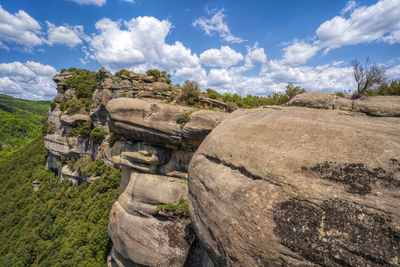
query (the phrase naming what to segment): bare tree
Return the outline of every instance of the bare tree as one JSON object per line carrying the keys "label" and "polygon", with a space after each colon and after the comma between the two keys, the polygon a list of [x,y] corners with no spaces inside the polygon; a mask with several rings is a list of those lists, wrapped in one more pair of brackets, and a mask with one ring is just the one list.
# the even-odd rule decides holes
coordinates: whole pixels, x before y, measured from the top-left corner
{"label": "bare tree", "polygon": [[375,63],[371,64],[369,58],[367,58],[365,66],[362,66],[358,60],[356,59],[352,61],[353,71],[354,77],[357,84],[357,92],[360,97],[363,93],[367,90],[381,84],[385,80],[384,71],[383,67],[380,66]]}

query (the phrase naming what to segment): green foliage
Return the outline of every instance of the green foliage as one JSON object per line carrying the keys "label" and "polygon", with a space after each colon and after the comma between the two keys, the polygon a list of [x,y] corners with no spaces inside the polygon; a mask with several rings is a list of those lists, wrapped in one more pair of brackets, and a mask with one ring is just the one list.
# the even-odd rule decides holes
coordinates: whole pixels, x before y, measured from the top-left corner
{"label": "green foliage", "polygon": [[171,83],[171,75],[167,73],[165,72],[167,71],[160,71],[156,69],[150,69],[146,71],[146,74],[150,76],[153,76],[157,78],[157,81],[159,78],[163,78],[165,79],[167,83]]}
{"label": "green foliage", "polygon": [[[118,195],[120,172],[104,163],[93,163],[89,171],[96,169],[100,177],[88,186],[84,184],[77,186],[70,183],[60,183],[57,177],[50,171],[45,171],[46,153],[43,137],[39,137],[28,146],[11,156],[5,161],[0,163],[0,236],[0,266],[105,266],[107,257],[112,245],[107,233],[108,217],[110,208]],[[39,190],[34,193],[32,183],[35,180],[39,181]]]}
{"label": "green foliage", "polygon": [[122,138],[122,136],[113,132],[111,132],[110,136],[108,142],[109,140],[109,146],[110,148],[113,147],[116,142],[121,140]]}
{"label": "green foliage", "polygon": [[190,119],[190,115],[194,112],[198,110],[191,110],[193,111],[189,111],[185,113],[178,117],[176,121],[177,123],[182,125],[183,127]]}
{"label": "green foliage", "polygon": [[68,114],[89,114],[90,108],[90,99],[83,98],[79,99],[72,97],[66,101],[62,101],[60,104],[60,111],[64,111]]}
{"label": "green foliage", "polygon": [[91,133],[92,128],[91,121],[85,121],[87,122],[79,123],[74,127],[69,129],[68,134],[70,136],[75,136],[88,137],[92,134]]}
{"label": "green foliage", "polygon": [[54,102],[52,102],[51,101],[50,106],[52,112],[57,106],[58,105]]}
{"label": "green foliage", "polygon": [[17,99],[10,96],[0,94],[0,161],[4,160],[8,156],[29,144],[31,140],[41,134],[41,116],[48,111],[50,101],[29,101]]}
{"label": "green foliage", "polygon": [[76,74],[66,79],[66,83],[67,83],[73,88],[75,88],[75,93],[78,99],[79,98],[86,98],[90,99],[91,98],[93,93],[96,89],[99,81],[99,74],[96,72],[92,72],[84,69],[80,69],[72,68],[68,70]]}
{"label": "green foliage", "polygon": [[131,72],[125,69],[121,69],[121,70],[115,73],[116,78],[117,77],[121,77],[121,75],[125,75],[129,77],[129,76]]}
{"label": "green foliage", "polygon": [[193,81],[186,80],[184,86],[182,87],[182,91],[180,96],[179,98],[179,102],[185,104],[191,105],[195,105],[199,102],[199,98],[201,93],[201,91],[199,87],[197,82]]}
{"label": "green foliage", "polygon": [[183,217],[189,217],[189,201],[183,198],[182,198],[177,202],[179,203],[170,203],[163,205],[158,205],[157,207],[157,211],[173,212],[173,215]]}
{"label": "green foliage", "polygon": [[[245,108],[249,109],[250,108],[254,108],[262,106],[273,105],[280,105],[284,104],[288,102],[295,96],[302,93],[306,92],[305,89],[298,86],[294,86],[293,84],[289,83],[286,88],[286,90],[284,94],[279,93],[275,93],[266,97],[254,96],[249,94],[245,97],[241,97],[241,96],[235,93],[235,94],[226,93],[222,95],[222,101],[234,107]],[[218,93],[214,94],[215,90],[207,89],[207,95],[209,94],[218,97]]]}
{"label": "green foliage", "polygon": [[93,128],[95,129],[91,130],[90,135],[93,139],[94,143],[100,144],[105,137],[106,133],[103,129],[99,128]]}
{"label": "green foliage", "polygon": [[384,95],[388,96],[392,95],[393,96],[400,96],[400,80],[393,80],[389,83],[382,83],[379,87],[375,89],[371,89],[367,90],[365,94],[369,96],[377,96],[379,95],[386,96]]}
{"label": "green foliage", "polygon": [[93,161],[90,156],[85,156],[87,157],[83,157],[79,158],[76,162],[70,162],[69,166],[74,170],[78,171],[80,174],[86,177],[96,176],[100,176],[106,173],[110,172],[114,169],[112,167],[104,163],[104,161],[99,159]]}
{"label": "green foliage", "polygon": [[210,88],[207,88],[206,91],[206,96],[212,99],[219,100],[223,100],[223,96],[216,91]]}
{"label": "green foliage", "polygon": [[336,96],[340,97],[344,97],[345,96],[344,93],[340,92],[336,92],[336,94],[335,92]]}
{"label": "green foliage", "polygon": [[42,118],[41,116],[41,131],[43,135],[45,135],[49,133],[55,133],[56,129],[56,127],[52,124],[48,122],[48,118],[47,116],[43,116]]}

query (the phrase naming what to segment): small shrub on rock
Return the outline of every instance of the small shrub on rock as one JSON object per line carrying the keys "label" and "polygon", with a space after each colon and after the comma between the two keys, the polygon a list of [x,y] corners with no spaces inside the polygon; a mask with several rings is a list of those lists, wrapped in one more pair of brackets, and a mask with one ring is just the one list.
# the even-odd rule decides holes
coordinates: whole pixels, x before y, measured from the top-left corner
{"label": "small shrub on rock", "polygon": [[91,130],[90,135],[93,139],[94,143],[99,144],[101,144],[102,140],[104,139],[106,134],[105,130],[104,130],[100,128],[93,128],[95,129]]}
{"label": "small shrub on rock", "polygon": [[91,121],[87,121],[83,123],[79,123],[74,127],[69,129],[68,134],[70,136],[75,136],[88,137],[92,134],[91,133],[92,128]]}
{"label": "small shrub on rock", "polygon": [[171,212],[173,215],[183,217],[189,217],[189,201],[183,198],[182,198],[177,202],[179,203],[169,203],[165,205],[158,205],[157,207],[157,211]]}
{"label": "small shrub on rock", "polygon": [[199,102],[199,98],[201,93],[201,91],[199,87],[197,82],[193,81],[186,80],[184,86],[183,86],[181,94],[179,98],[179,102],[184,103],[182,104],[194,105]]}

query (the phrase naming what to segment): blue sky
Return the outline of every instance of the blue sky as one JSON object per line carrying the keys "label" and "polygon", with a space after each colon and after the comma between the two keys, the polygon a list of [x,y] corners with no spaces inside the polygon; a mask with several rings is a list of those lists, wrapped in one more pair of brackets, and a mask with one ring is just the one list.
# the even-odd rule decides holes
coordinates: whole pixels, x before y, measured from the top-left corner
{"label": "blue sky", "polygon": [[142,73],[151,67],[170,72],[176,84],[188,79],[197,81],[203,89],[210,87],[222,92],[234,92],[244,95],[249,93],[264,96],[276,91],[282,91],[289,81],[310,91],[341,91],[355,88],[350,61],[356,58],[363,62],[369,56],[372,61],[385,66],[387,79],[400,79],[400,0],[331,1],[311,0],[239,1],[132,0],[0,0],[0,92],[24,99],[52,99],[57,92],[51,77],[63,68],[75,67],[96,70],[103,66],[113,72],[123,68]]}

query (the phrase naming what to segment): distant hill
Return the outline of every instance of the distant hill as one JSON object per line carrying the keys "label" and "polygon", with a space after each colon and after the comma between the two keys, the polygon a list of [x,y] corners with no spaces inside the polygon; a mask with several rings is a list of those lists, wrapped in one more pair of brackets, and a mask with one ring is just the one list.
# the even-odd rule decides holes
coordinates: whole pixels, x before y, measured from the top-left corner
{"label": "distant hill", "polygon": [[48,110],[50,101],[32,101],[17,99],[6,95],[0,94],[0,161],[2,161],[11,154],[25,146],[41,133],[41,126],[40,119]]}

